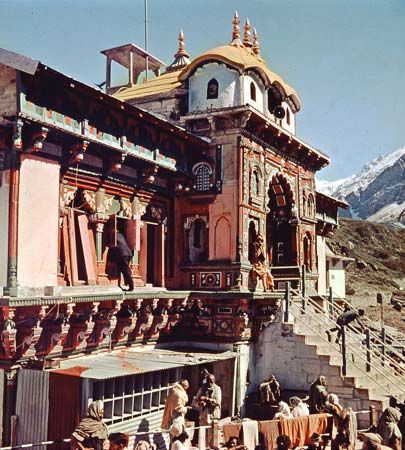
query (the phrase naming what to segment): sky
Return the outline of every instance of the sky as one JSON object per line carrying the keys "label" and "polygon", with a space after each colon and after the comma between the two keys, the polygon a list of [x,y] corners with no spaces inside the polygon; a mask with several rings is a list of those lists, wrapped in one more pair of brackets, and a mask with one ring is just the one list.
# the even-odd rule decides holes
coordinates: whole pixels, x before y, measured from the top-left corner
{"label": "sky", "polygon": [[[155,56],[169,64],[177,48],[177,38],[180,28],[184,31],[187,49],[192,58],[211,48],[228,43],[231,39],[233,14],[237,9],[242,25],[247,18],[259,34],[261,53],[271,70],[277,73],[299,93],[303,106],[297,117],[297,136],[332,157],[330,166],[317,174],[318,179],[331,181],[358,173],[363,165],[382,154],[387,154],[405,145],[405,0],[148,0],[148,50]],[[37,59],[55,69],[91,85],[105,81],[105,58],[99,51],[130,42],[144,47],[144,0],[0,0],[0,47]]]}

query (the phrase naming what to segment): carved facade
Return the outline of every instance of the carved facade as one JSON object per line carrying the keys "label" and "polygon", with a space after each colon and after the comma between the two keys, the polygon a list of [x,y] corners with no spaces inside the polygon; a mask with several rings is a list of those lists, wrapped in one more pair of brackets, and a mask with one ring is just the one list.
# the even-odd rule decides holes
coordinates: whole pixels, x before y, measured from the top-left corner
{"label": "carved facade", "polygon": [[[315,193],[315,173],[329,163],[329,158],[295,136],[295,116],[301,107],[297,93],[268,69],[260,55],[258,36],[250,47],[239,40],[239,22],[235,17],[232,43],[205,53],[190,63],[181,37],[180,48],[162,83],[134,85],[138,75],[136,66],[129,67],[132,86],[118,90],[107,81],[107,91],[119,98],[106,95],[35,61],[20,64],[11,52],[0,53],[0,81],[7,85],[5,75],[20,79],[12,103],[0,96],[3,114],[0,129],[0,203],[5,213],[0,219],[0,227],[8,234],[0,249],[0,274],[2,290],[0,366],[8,373],[18,367],[56,368],[65,358],[153,343],[197,342],[199,346],[214,342],[236,350],[251,343],[265,326],[269,326],[278,312],[286,281],[298,288],[303,268],[316,287],[322,272],[319,266],[319,236],[324,237],[337,223],[337,204]],[[263,238],[263,264],[274,279],[275,292],[266,291],[252,269],[251,246],[260,234]],[[133,255],[128,264],[135,287],[133,291],[120,290],[123,282],[115,251],[118,233],[123,235]],[[129,45],[105,51],[108,64],[128,51],[138,51]],[[168,74],[178,80],[173,89],[160,90]],[[245,387],[248,363],[246,358],[238,383]],[[10,425],[5,426],[3,442],[10,442]],[[13,403],[8,402],[5,416],[14,414]],[[226,83],[236,89],[231,103]],[[241,405],[245,394],[241,387],[238,397]],[[159,60],[152,59],[154,70],[159,70]],[[155,113],[166,114],[167,120],[160,119]]]}

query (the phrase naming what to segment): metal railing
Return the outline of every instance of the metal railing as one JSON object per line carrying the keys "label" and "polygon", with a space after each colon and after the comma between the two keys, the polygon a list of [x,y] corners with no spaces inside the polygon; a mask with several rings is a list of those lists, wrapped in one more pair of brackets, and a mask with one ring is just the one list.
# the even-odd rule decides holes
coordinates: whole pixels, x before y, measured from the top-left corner
{"label": "metal railing", "polygon": [[[371,383],[371,387],[379,387],[382,391],[391,395],[400,393],[405,395],[405,378],[396,374],[387,363],[396,361],[386,355],[382,355],[370,346],[366,347],[367,341],[363,343],[363,341],[359,339],[355,329],[351,327],[342,327],[342,346],[338,347],[330,342],[325,336],[325,332],[331,325],[335,326],[335,317],[337,314],[334,310],[331,318],[327,310],[311,299],[303,297],[300,292],[291,289],[288,282],[285,291],[284,304],[284,321],[288,321],[290,313],[297,322],[301,322],[305,324],[306,328],[319,337],[334,353],[339,352],[342,356],[342,376],[348,376],[348,363],[359,371],[369,379]],[[386,384],[382,384],[380,380],[376,379],[375,374],[379,374]],[[292,293],[299,301],[292,302]],[[311,324],[315,323],[321,330],[321,332]],[[352,356],[352,361],[347,360],[350,353]],[[308,316],[312,320],[306,320]],[[364,369],[360,363],[363,363]],[[370,375],[374,376],[373,380]]]}
{"label": "metal railing", "polygon": [[[400,351],[391,344],[389,342],[395,339],[387,333],[386,329],[382,327],[380,335],[372,331],[372,321],[367,316],[363,316],[362,321],[367,327],[367,333],[365,342],[369,352],[371,353],[375,353],[379,352],[389,365],[390,364],[395,365],[398,371],[405,375],[405,346],[401,344],[400,348],[403,350]],[[335,301],[336,297],[331,288],[327,298],[316,293],[316,297],[326,302],[328,315],[331,320],[336,321],[337,317],[345,310]],[[353,332],[357,329],[353,326],[348,324],[347,328]],[[345,300],[338,297],[343,303]],[[306,304],[307,299],[305,301]]]}

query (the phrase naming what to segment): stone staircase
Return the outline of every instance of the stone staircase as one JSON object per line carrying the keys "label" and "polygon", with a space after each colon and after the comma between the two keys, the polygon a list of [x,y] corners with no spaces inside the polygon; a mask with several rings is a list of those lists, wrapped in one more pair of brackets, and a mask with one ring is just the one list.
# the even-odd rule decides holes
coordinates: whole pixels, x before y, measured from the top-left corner
{"label": "stone staircase", "polygon": [[[346,377],[342,372],[343,360],[340,345],[328,342],[325,331],[333,326],[325,313],[316,312],[313,305],[308,305],[303,315],[300,301],[291,303],[289,320],[285,323],[282,312],[276,322],[262,332],[259,338],[257,352],[266,361],[263,365],[259,363],[256,372],[257,379],[262,380],[270,373],[274,373],[284,388],[292,390],[308,390],[310,384],[321,374],[326,376],[328,391],[337,394],[342,405],[350,407],[355,411],[367,411],[372,404],[379,413],[388,405],[390,394],[403,399],[405,392],[405,386],[404,379],[396,375],[393,368],[377,357],[373,356],[370,373],[366,371],[366,354],[365,347],[361,343],[365,336],[347,332],[347,363]],[[358,414],[358,420],[360,428],[366,428],[369,424],[369,417],[367,413]]]}

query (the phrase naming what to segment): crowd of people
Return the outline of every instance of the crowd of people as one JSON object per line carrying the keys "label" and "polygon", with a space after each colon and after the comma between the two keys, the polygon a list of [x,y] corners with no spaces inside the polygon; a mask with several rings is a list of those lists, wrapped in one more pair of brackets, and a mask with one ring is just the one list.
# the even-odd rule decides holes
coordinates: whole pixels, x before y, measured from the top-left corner
{"label": "crowd of people", "polygon": [[[358,437],[363,441],[362,450],[402,450],[402,434],[400,428],[404,426],[405,421],[396,401],[392,399],[390,405],[382,414],[377,425],[358,435],[356,416],[350,408],[340,404],[338,396],[327,391],[326,377],[321,375],[310,385],[308,394],[304,399],[297,396],[290,397],[288,403],[282,400],[281,386],[273,375],[259,385],[260,402],[278,405],[273,419],[278,420],[303,417],[315,414],[327,413],[331,415],[333,424],[330,432],[326,435],[313,434],[305,446],[310,450],[323,450],[329,443],[332,450],[355,450]],[[193,448],[188,431],[186,415],[192,409],[198,414],[198,426],[206,428],[206,448],[213,448],[213,438],[210,426],[214,420],[221,419],[222,392],[213,375],[203,368],[199,388],[189,405],[189,381],[183,379],[174,385],[167,396],[161,425],[162,431],[169,432],[170,442],[170,450],[188,450]],[[128,445],[128,436],[122,433],[108,434],[107,428],[102,419],[104,414],[102,401],[98,400],[90,404],[87,415],[79,424],[71,435],[71,450],[124,450]],[[239,436],[230,436],[223,446],[223,450],[249,450]],[[290,436],[282,434],[277,437],[277,450],[286,450],[294,448]],[[139,441],[134,450],[150,450],[150,445],[145,441]],[[254,450],[267,450],[261,442]]]}

